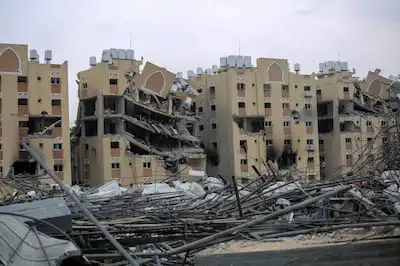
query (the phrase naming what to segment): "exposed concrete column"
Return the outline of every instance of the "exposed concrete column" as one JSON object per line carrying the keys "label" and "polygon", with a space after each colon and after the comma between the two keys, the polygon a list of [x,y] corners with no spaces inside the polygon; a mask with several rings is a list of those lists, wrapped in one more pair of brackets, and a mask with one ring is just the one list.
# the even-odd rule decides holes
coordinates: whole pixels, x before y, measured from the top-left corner
{"label": "exposed concrete column", "polygon": [[[119,111],[123,116],[125,113],[125,99],[122,97],[120,97],[119,106]],[[120,120],[119,131],[121,135],[122,133],[125,129],[125,123],[123,119]]]}
{"label": "exposed concrete column", "polygon": [[172,96],[170,95],[168,95],[168,114],[172,114],[172,107],[173,109],[172,102]]}
{"label": "exposed concrete column", "polygon": [[[78,180],[82,180],[81,181],[85,180],[85,176],[84,172],[85,166],[85,155],[84,157],[85,151],[86,133],[86,129],[85,122],[81,120],[77,122],[80,123],[81,129],[81,137],[80,137],[78,145],[79,145],[79,175]],[[81,108],[81,117],[84,117],[85,109],[85,103],[86,102],[82,101]]]}
{"label": "exposed concrete column", "polygon": [[102,93],[101,92],[98,96],[97,94],[96,109],[96,114],[98,123],[97,128],[97,134],[99,137],[103,137],[104,133],[104,98]]}

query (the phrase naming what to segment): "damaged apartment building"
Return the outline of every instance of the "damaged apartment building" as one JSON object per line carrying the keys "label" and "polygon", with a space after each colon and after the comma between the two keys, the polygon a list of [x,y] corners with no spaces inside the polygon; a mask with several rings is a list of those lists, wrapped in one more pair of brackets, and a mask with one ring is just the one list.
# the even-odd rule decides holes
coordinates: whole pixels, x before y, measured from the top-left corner
{"label": "damaged apartment building", "polygon": [[103,51],[101,62],[97,62],[95,57],[90,58],[90,69],[78,73],[79,93],[79,104],[76,125],[72,134],[72,147],[74,155],[73,162],[74,182],[84,184],[102,184],[110,180],[119,180],[121,185],[143,184],[163,180],[171,176],[188,176],[190,170],[205,170],[205,155],[198,138],[192,136],[196,119],[192,102],[198,93],[183,79],[165,69],[148,62],[134,60],[133,50],[110,49]]}
{"label": "damaged apartment building", "polygon": [[316,74],[306,75],[300,73],[300,64],[295,64],[295,72],[289,72],[288,61],[284,59],[258,58],[254,67],[251,63],[251,56],[233,56],[221,57],[219,68],[215,65],[204,72],[202,68],[197,69],[196,74],[192,71],[188,72],[189,81],[193,87],[197,88],[200,95],[196,99],[196,113],[204,119],[199,121],[196,130],[196,134],[203,142],[208,161],[207,172],[211,175],[220,174],[229,181],[232,175],[244,184],[257,175],[252,166],[261,171],[267,171],[271,168],[294,172],[304,180],[320,180],[320,175],[318,141],[318,123],[316,103]]}
{"label": "damaged apartment building", "polygon": [[52,51],[46,49],[43,64],[39,60],[39,53],[35,50],[30,50],[28,56],[28,46],[17,44],[0,44],[0,88],[1,102],[0,151],[0,170],[3,175],[11,174],[40,175],[44,174],[44,170],[40,168],[36,161],[32,159],[21,143],[22,141],[32,147],[40,154],[47,165],[54,170],[55,174],[66,183],[71,183],[68,98],[68,63],[56,64],[51,62],[52,58]]}
{"label": "damaged apartment building", "polygon": [[[317,83],[317,100],[320,158],[322,175],[329,179],[353,175],[353,171],[356,164],[363,160],[374,161],[374,153],[389,144],[389,127],[395,123],[391,114],[393,110],[388,101],[390,81],[382,77],[378,78],[379,70],[369,73],[367,78],[361,81],[353,75],[355,71],[347,71],[347,63],[330,61],[320,64],[320,72]],[[366,169],[362,169],[366,172],[373,172],[375,169]]]}

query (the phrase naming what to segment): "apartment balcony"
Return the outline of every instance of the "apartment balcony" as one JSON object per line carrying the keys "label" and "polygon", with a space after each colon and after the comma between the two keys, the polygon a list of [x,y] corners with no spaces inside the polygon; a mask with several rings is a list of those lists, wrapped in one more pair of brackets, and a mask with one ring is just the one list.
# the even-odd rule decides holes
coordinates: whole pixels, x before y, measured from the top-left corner
{"label": "apartment balcony", "polygon": [[28,92],[28,84],[25,82],[18,82],[18,89],[17,87],[18,92]]}
{"label": "apartment balcony", "polygon": [[64,180],[63,172],[55,172],[56,175],[59,180]]}
{"label": "apartment balcony", "polygon": [[343,99],[346,100],[350,100],[351,96],[350,98],[350,92],[343,92]]}
{"label": "apartment balcony", "polygon": [[307,98],[313,97],[313,93],[310,89],[310,91],[304,91],[304,97]]}
{"label": "apartment balcony", "polygon": [[28,105],[18,105],[18,115],[29,115],[29,109]]}
{"label": "apartment balcony", "polygon": [[53,150],[53,159],[63,159],[63,150]]}
{"label": "apartment balcony", "polygon": [[62,127],[54,127],[52,130],[52,136],[53,138],[58,137],[62,137]]}
{"label": "apartment balcony", "polygon": [[268,135],[266,136],[271,135],[273,134],[273,127],[271,126],[267,127],[264,127],[265,135]]}
{"label": "apartment balcony", "polygon": [[272,109],[270,108],[264,108],[264,112],[265,116],[271,116],[272,114]]}
{"label": "apartment balcony", "polygon": [[249,168],[248,170],[248,165],[246,164],[241,164],[241,172],[243,173],[244,172],[248,172]]}
{"label": "apartment balcony", "polygon": [[143,176],[146,177],[151,177],[152,175],[152,168],[143,168]]}
{"label": "apartment balcony", "polygon": [[271,90],[264,90],[264,97],[267,98],[271,97]]}
{"label": "apartment balcony", "polygon": [[19,138],[23,138],[28,137],[28,133],[29,129],[28,127],[19,127]]}
{"label": "apartment balcony", "polygon": [[61,91],[61,85],[59,84],[52,84],[51,87],[51,93],[61,93],[62,89]]}
{"label": "apartment balcony", "polygon": [[56,115],[58,116],[62,115],[62,107],[60,106],[52,106],[52,115]]}
{"label": "apartment balcony", "polygon": [[289,91],[282,91],[282,98],[289,98]]}
{"label": "apartment balcony", "polygon": [[237,90],[237,97],[245,97],[246,95],[245,90]]}
{"label": "apartment balcony", "polygon": [[346,143],[345,145],[345,149],[350,151],[351,150],[353,149],[353,146],[351,142],[350,143]]}
{"label": "apartment balcony", "polygon": [[315,150],[315,145],[313,144],[307,144],[307,147],[306,148],[308,152],[314,152]]}
{"label": "apartment balcony", "polygon": [[283,129],[284,135],[290,135],[291,133],[291,128],[289,127],[284,127]]}
{"label": "apartment balcony", "polygon": [[367,126],[367,133],[374,133],[374,128],[371,126]]}
{"label": "apartment balcony", "polygon": [[116,94],[119,94],[119,87],[116,85],[110,85],[110,89],[109,87],[110,93]]}
{"label": "apartment balcony", "polygon": [[112,169],[111,171],[111,175],[113,179],[117,179],[121,178],[121,170],[119,169]]}
{"label": "apartment balcony", "polygon": [[290,109],[288,108],[283,108],[282,114],[284,115],[282,116],[290,116]]}
{"label": "apartment balcony", "polygon": [[313,127],[306,127],[306,134],[310,134],[308,135],[313,134]]}
{"label": "apartment balcony", "polygon": [[238,108],[238,112],[239,116],[243,117],[246,116],[246,108]]}
{"label": "apartment balcony", "polygon": [[111,148],[111,152],[109,153],[111,153],[111,157],[120,157],[120,148]]}

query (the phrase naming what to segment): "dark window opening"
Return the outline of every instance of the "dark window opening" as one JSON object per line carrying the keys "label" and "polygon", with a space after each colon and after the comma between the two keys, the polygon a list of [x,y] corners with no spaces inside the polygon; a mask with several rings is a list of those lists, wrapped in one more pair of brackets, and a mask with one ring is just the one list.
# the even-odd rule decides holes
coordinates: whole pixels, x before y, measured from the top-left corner
{"label": "dark window opening", "polygon": [[120,147],[120,143],[118,142],[113,141],[113,142],[110,143],[111,150],[112,149],[118,149]]}
{"label": "dark window opening", "polygon": [[59,78],[52,77],[51,80],[51,84],[54,85],[60,85],[61,83],[61,79]]}
{"label": "dark window opening", "polygon": [[113,86],[117,86],[118,84],[118,79],[109,79],[109,85]]}
{"label": "dark window opening", "polygon": [[214,105],[211,105],[211,110],[214,111],[216,110],[216,105],[212,104]]}
{"label": "dark window opening", "polygon": [[12,167],[13,167],[14,171],[14,175],[25,174],[35,175],[37,170],[37,163],[35,160],[34,162],[24,161],[20,160],[22,161],[15,161]]}
{"label": "dark window opening", "polygon": [[321,133],[329,133],[333,132],[334,122],[333,124],[333,119],[325,119],[323,120],[318,120],[318,132]]}
{"label": "dark window opening", "polygon": [[304,91],[311,91],[311,87],[309,86],[304,86]]}
{"label": "dark window opening", "polygon": [[238,108],[245,108],[245,103],[243,102],[239,102],[238,104]]}
{"label": "dark window opening", "polygon": [[216,127],[216,123],[212,123],[212,129],[216,129],[217,125]]}
{"label": "dark window opening", "polygon": [[53,168],[54,172],[63,172],[63,165],[61,164],[54,164]]}
{"label": "dark window opening", "polygon": [[264,105],[265,110],[266,109],[271,108],[271,103],[269,102],[265,102]]}
{"label": "dark window opening", "polygon": [[28,105],[28,99],[18,99],[18,105]]}
{"label": "dark window opening", "polygon": [[51,102],[52,106],[61,106],[61,100],[57,99],[53,99]]}
{"label": "dark window opening", "polygon": [[271,84],[264,84],[263,87],[264,91],[268,91],[271,90]]}
{"label": "dark window opening", "polygon": [[27,83],[28,80],[26,76],[18,76],[17,81],[19,83]]}

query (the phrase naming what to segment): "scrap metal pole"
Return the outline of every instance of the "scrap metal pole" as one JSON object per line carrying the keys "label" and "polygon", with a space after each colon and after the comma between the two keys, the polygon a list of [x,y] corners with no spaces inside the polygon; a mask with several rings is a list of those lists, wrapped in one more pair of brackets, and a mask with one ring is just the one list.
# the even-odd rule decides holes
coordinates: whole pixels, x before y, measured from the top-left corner
{"label": "scrap metal pole", "polygon": [[304,201],[272,213],[249,221],[245,223],[239,225],[217,233],[213,235],[205,237],[187,244],[168,251],[164,255],[172,255],[182,253],[194,249],[199,246],[207,244],[216,239],[230,235],[238,233],[248,228],[264,222],[268,220],[274,219],[286,214],[292,212],[306,208],[306,207],[319,201],[320,200],[333,196],[337,194],[351,189],[353,187],[350,185],[344,186],[328,192],[316,197],[310,198]]}
{"label": "scrap metal pole", "polygon": [[29,145],[22,141],[21,144],[29,153],[39,164],[53,179],[66,194],[71,197],[71,198],[77,205],[80,209],[89,219],[91,221],[95,224],[104,235],[124,258],[128,261],[130,265],[139,266],[139,264],[118,242],[103,226],[93,215],[80,201],[72,191],[66,187],[64,183],[60,180],[58,178],[52,170],[46,166],[40,155],[33,149]]}
{"label": "scrap metal pole", "polygon": [[236,179],[235,176],[232,176],[232,181],[236,197],[238,208],[239,214],[242,219],[243,215],[240,199],[238,190],[237,185]]}

